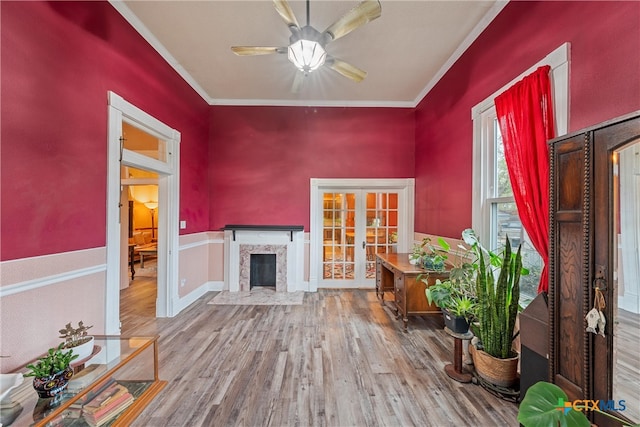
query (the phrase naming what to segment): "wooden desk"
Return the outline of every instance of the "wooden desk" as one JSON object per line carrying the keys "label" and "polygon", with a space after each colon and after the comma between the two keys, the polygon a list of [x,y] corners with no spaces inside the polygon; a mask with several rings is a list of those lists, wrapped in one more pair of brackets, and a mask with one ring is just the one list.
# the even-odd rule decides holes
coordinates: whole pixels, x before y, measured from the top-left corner
{"label": "wooden desk", "polygon": [[428,303],[425,293],[426,285],[422,280],[417,280],[417,275],[428,273],[428,284],[433,285],[437,279],[443,280],[448,278],[449,272],[430,272],[409,263],[409,253],[392,254],[377,254],[376,261],[376,295],[384,305],[384,292],[393,292],[395,299],[396,318],[402,316],[404,332],[407,331],[408,315],[419,315],[434,314],[441,315],[441,310],[437,306]]}

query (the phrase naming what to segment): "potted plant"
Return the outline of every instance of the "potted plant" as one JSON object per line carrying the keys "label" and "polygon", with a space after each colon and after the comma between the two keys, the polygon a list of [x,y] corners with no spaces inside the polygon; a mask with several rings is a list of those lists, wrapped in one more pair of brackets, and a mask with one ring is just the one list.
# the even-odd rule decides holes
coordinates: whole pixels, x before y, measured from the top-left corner
{"label": "potted plant", "polygon": [[409,256],[409,261],[412,265],[416,265],[429,271],[444,271],[449,247],[448,243],[443,238],[438,238],[438,242],[439,246],[434,245],[429,237],[425,237],[420,245],[414,245],[412,253]]}
{"label": "potted plant", "polygon": [[455,287],[454,282],[449,279],[444,281],[436,280],[435,284],[429,286],[424,290],[429,304],[434,304],[442,310],[445,324],[449,329],[456,333],[466,333],[469,329],[469,322],[473,319],[476,304],[473,296],[464,292],[464,289]]}
{"label": "potted plant", "polygon": [[27,377],[33,376],[33,386],[40,398],[47,398],[56,396],[66,388],[69,380],[73,375],[73,371],[69,364],[78,357],[72,350],[64,352],[63,342],[56,348],[50,348],[47,353],[32,364],[28,364],[26,367],[29,371],[23,375]]}
{"label": "potted plant", "polygon": [[79,360],[85,359],[92,354],[94,346],[94,337],[88,335],[87,331],[94,326],[92,325],[88,326],[83,323],[83,321],[80,321],[77,328],[74,328],[70,323],[66,324],[64,329],[59,330],[60,338],[64,338],[63,348],[72,350]]}
{"label": "potted plant", "polygon": [[[469,257],[469,249],[461,246],[454,252],[449,244],[440,238],[439,243],[440,247],[432,250],[441,254],[448,260],[450,254],[454,253],[448,277],[445,281],[438,280],[432,285],[425,288],[425,293],[430,304],[434,304],[442,310],[445,324],[452,331],[458,333],[466,333],[469,328],[469,324],[473,319],[476,306],[475,285],[475,268]],[[419,276],[420,280],[428,284],[425,278],[428,274]]]}
{"label": "potted plant", "polygon": [[[518,355],[512,348],[516,318],[519,307],[519,283],[521,274],[527,270],[522,268],[521,244],[515,254],[512,252],[510,242],[507,236],[505,247],[501,257],[494,254],[481,246],[473,230],[466,230],[463,234],[466,243],[470,244],[477,254],[478,260],[476,283],[477,306],[475,319],[472,330],[479,340],[470,349],[478,376],[492,384],[504,387],[511,387],[517,380]],[[494,278],[494,269],[499,269],[498,279]]]}

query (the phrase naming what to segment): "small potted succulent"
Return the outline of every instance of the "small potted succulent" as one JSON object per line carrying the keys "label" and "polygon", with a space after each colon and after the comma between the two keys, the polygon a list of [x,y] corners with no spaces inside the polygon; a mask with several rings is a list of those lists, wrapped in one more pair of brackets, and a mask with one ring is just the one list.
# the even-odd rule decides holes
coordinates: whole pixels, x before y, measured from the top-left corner
{"label": "small potted succulent", "polygon": [[66,387],[70,378],[73,376],[73,370],[70,366],[71,361],[75,360],[78,356],[74,354],[72,350],[64,351],[62,342],[57,348],[50,348],[47,353],[35,362],[26,366],[29,371],[23,375],[26,377],[34,377],[33,382],[33,386],[40,398],[47,398],[54,397],[63,391]]}
{"label": "small potted succulent", "polygon": [[83,321],[80,321],[77,328],[74,328],[70,323],[66,324],[64,329],[59,330],[60,336],[64,341],[62,344],[64,349],[71,349],[80,361],[81,360],[85,359],[92,354],[94,347],[94,337],[88,335],[87,331],[94,326],[92,325],[88,326],[83,323]]}

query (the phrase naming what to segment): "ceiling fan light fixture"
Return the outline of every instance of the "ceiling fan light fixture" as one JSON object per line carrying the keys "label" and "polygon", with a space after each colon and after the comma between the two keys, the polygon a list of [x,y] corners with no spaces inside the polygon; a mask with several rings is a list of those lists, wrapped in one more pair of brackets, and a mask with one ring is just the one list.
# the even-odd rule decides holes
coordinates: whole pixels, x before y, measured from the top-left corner
{"label": "ceiling fan light fixture", "polygon": [[301,72],[309,73],[319,68],[324,64],[326,57],[326,52],[320,43],[312,40],[300,39],[288,47],[288,58]]}

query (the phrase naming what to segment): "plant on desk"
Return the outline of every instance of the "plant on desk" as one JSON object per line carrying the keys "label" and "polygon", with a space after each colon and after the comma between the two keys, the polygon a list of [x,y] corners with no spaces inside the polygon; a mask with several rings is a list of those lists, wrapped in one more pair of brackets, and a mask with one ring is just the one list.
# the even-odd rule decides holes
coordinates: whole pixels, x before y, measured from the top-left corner
{"label": "plant on desk", "polygon": [[438,245],[436,245],[431,242],[431,238],[427,237],[423,239],[421,244],[414,245],[412,253],[409,256],[409,262],[412,264],[430,271],[444,271],[450,245],[442,238],[438,238]]}
{"label": "plant on desk", "polygon": [[70,365],[71,361],[75,360],[78,356],[74,354],[72,350],[63,352],[63,342],[58,347],[49,349],[48,352],[34,363],[26,366],[29,371],[23,375],[27,377],[33,376],[33,386],[40,398],[48,398],[56,396],[66,388],[69,380],[73,375],[73,371]]}

